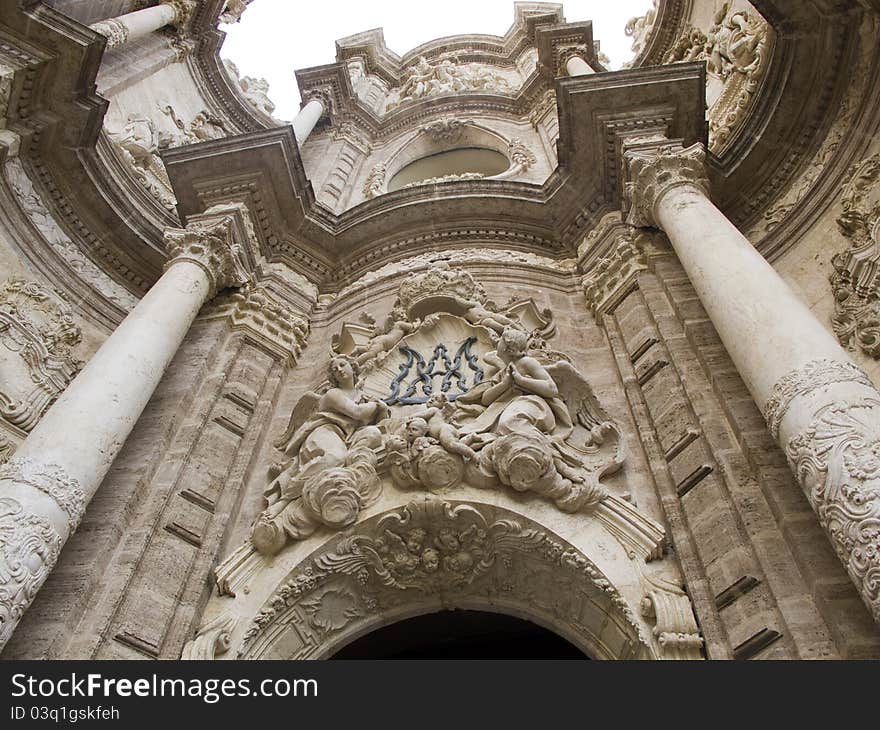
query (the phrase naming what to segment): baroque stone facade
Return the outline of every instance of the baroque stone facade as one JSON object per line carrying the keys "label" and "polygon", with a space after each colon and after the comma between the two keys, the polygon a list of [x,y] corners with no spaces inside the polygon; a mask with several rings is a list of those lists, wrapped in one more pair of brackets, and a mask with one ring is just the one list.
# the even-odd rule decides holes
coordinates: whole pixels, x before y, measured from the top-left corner
{"label": "baroque stone facade", "polygon": [[873,1],[660,0],[626,26],[635,57],[623,71],[608,71],[589,22],[566,22],[561,4],[516,2],[506,35],[449,37],[397,56],[376,29],[338,40],[335,62],[296,71],[303,108],[289,125],[275,119],[267,85],[219,59],[218,23],[247,22],[248,0],[96,3],[57,0],[3,5],[0,51],[0,306],[0,642],[3,658],[326,659],[367,633],[411,617],[456,610],[510,614],[551,630],[594,659],[880,658],[880,362],[880,182],[880,10]]}

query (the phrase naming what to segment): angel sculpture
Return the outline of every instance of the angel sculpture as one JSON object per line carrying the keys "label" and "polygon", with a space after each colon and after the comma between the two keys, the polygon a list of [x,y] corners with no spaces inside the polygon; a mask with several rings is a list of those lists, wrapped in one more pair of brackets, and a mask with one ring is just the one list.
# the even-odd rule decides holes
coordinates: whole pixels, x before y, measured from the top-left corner
{"label": "angel sculpture", "polygon": [[319,526],[343,527],[353,523],[362,508],[377,496],[378,483],[375,450],[381,446],[382,438],[376,424],[389,415],[389,409],[383,402],[365,397],[356,385],[359,369],[351,358],[340,354],[329,361],[328,378],[331,387],[322,395],[306,393],[295,408],[287,431],[277,444],[290,458],[271,483],[265,494],[268,506],[254,526],[252,540],[258,551],[269,555],[277,553],[289,539],[301,539],[309,535]]}
{"label": "angel sculpture", "polygon": [[[454,486],[461,481],[464,471],[464,464],[461,452],[476,456],[471,449],[459,441],[454,426],[445,422],[437,407],[433,406],[417,412],[406,421],[403,434],[392,434],[385,438],[386,462],[392,478],[399,487],[406,489],[422,487],[432,490]],[[446,403],[444,394],[442,402]]]}
{"label": "angel sculpture", "polygon": [[422,409],[410,414],[411,418],[420,418],[426,420],[428,435],[435,439],[448,451],[469,460],[476,457],[475,451],[460,439],[457,427],[452,423],[456,413],[454,405],[449,400],[446,394],[442,392],[438,392],[431,395]]}
{"label": "angel sculpture", "polygon": [[534,491],[553,500],[560,509],[571,512],[596,506],[607,495],[598,478],[619,467],[622,462],[617,431],[602,410],[585,380],[567,361],[560,361],[548,367],[528,354],[529,334],[519,329],[508,328],[503,331],[496,353],[483,359],[501,365],[493,377],[457,400],[465,404],[476,402],[485,408],[479,416],[459,429],[461,439],[479,451],[479,459],[468,467],[468,476],[476,485],[489,486],[498,481],[519,491]]}
{"label": "angel sculpture", "polygon": [[374,358],[391,350],[407,335],[415,331],[419,327],[419,322],[409,322],[406,318],[405,313],[398,309],[391,312],[381,332],[375,335],[366,343],[355,347],[350,354],[354,359],[357,365],[362,367]]}
{"label": "angel sculpture", "polygon": [[483,326],[500,334],[508,327],[519,328],[519,323],[514,319],[501,313],[492,311],[477,300],[467,300],[457,296],[453,299],[461,309],[463,318],[474,325]]}

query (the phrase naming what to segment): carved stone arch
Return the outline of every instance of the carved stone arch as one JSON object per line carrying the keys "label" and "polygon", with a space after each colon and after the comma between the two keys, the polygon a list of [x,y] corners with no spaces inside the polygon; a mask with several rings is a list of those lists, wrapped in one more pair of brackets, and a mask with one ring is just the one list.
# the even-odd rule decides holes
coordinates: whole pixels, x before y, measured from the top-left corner
{"label": "carved stone arch", "polygon": [[[595,659],[666,659],[672,641],[687,634],[692,649],[675,658],[699,658],[700,639],[692,618],[689,600],[674,583],[658,575],[667,571],[667,559],[645,563],[651,556],[636,551],[601,521],[582,515],[553,515],[520,499],[473,490],[456,491],[454,500],[414,494],[400,496],[373,509],[344,533],[315,535],[272,558],[261,557],[246,543],[217,569],[219,591],[208,605],[200,632],[184,651],[184,658],[296,659],[326,658],[362,635],[404,619],[448,609],[477,610],[513,615],[552,630]],[[645,598],[649,598],[654,611],[645,611]]]}

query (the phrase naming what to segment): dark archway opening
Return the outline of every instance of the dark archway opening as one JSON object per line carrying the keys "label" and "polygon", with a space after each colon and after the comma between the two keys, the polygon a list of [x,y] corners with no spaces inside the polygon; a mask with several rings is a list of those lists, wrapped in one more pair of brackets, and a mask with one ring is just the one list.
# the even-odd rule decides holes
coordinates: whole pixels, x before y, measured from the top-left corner
{"label": "dark archway opening", "polygon": [[339,659],[589,659],[582,651],[562,637],[529,621],[501,614],[477,611],[442,611],[405,620],[377,629],[343,647],[331,658]]}

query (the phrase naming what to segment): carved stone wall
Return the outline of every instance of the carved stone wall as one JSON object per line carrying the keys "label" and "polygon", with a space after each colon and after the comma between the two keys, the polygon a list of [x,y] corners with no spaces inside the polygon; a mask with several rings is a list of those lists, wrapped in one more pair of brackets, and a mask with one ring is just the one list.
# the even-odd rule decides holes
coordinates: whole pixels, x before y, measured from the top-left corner
{"label": "carved stone wall", "polygon": [[601,314],[656,481],[670,530],[706,641],[707,656],[717,658],[873,657],[880,648],[876,630],[793,477],[781,450],[776,446],[680,265],[661,237],[649,244],[646,258],[649,271],[634,272]]}
{"label": "carved stone wall", "polygon": [[4,652],[4,656],[143,658],[178,657],[184,642],[190,638],[192,621],[197,622],[210,568],[239,507],[240,493],[283,374],[292,359],[289,346],[274,344],[269,330],[251,323],[241,330],[241,305],[204,313],[195,324],[151,402],[113,466],[52,577]]}

